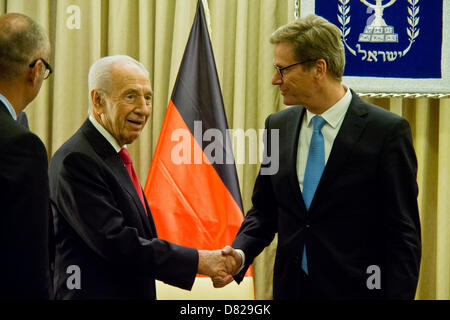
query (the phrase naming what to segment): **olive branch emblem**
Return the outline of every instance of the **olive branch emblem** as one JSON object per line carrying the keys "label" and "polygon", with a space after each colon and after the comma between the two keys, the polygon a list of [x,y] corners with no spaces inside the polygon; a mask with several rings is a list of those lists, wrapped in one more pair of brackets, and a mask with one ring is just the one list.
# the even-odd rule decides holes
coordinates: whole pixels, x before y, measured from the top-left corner
{"label": "olive branch emblem", "polygon": [[337,15],[339,21],[341,25],[342,38],[343,42],[347,48],[352,54],[356,56],[356,52],[347,44],[346,39],[346,38],[350,32],[351,28],[346,26],[350,23],[350,17],[349,13],[350,9],[349,0],[339,0],[340,4],[340,6],[338,3],[338,9],[340,14]]}
{"label": "olive branch emblem", "polygon": [[415,6],[418,4],[419,0],[408,0],[408,1],[411,6],[408,6],[408,11],[409,15],[407,19],[410,26],[406,30],[409,37],[409,41],[410,41],[409,45],[403,52],[403,56],[409,51],[412,45],[415,41],[415,40],[419,35],[420,28],[416,28],[419,24],[420,17],[418,15],[420,8],[419,6]]}

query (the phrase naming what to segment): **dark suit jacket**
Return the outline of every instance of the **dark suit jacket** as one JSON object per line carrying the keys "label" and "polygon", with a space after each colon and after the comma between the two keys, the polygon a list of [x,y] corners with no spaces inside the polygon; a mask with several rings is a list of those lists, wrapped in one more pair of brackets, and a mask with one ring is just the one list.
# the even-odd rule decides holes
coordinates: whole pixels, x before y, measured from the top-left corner
{"label": "dark suit jacket", "polygon": [[50,287],[48,240],[49,206],[49,189],[47,172],[48,164],[46,149],[41,140],[35,135],[22,127],[13,119],[4,105],[0,101],[0,244],[1,261],[0,266],[0,299],[48,299]]}
{"label": "dark suit jacket", "polygon": [[[273,292],[275,299],[295,299],[307,296],[318,299],[410,299],[414,297],[418,279],[421,251],[420,228],[417,201],[418,189],[416,180],[417,162],[412,142],[409,124],[406,120],[381,108],[364,102],[353,92],[353,98],[340,130],[335,140],[325,169],[308,213],[303,200],[296,172],[297,150],[300,128],[305,109],[300,106],[291,107],[269,116],[266,122],[266,129],[279,129],[280,167],[276,175],[258,175],[252,199],[254,206],[249,210],[232,247],[244,249],[247,267],[278,232],[278,243],[274,269]],[[309,273],[307,290],[300,266],[304,244],[306,244]],[[378,266],[381,273],[381,289],[368,289],[367,283],[376,283],[368,278],[376,274],[369,267],[373,265]],[[240,281],[246,268],[235,278]],[[267,139],[268,150],[273,142]]]}
{"label": "dark suit jacket", "polygon": [[[109,143],[87,119],[82,126],[55,154],[51,161],[49,170],[51,199],[54,218],[56,249],[55,272],[55,299],[155,299],[155,279],[186,289],[190,289],[195,279],[198,265],[198,255],[197,250],[172,244],[157,238],[156,231],[147,202],[147,216],[130,177],[119,156]],[[81,290],[67,285],[68,280],[72,285],[75,273],[67,271],[72,264],[81,270]]]}

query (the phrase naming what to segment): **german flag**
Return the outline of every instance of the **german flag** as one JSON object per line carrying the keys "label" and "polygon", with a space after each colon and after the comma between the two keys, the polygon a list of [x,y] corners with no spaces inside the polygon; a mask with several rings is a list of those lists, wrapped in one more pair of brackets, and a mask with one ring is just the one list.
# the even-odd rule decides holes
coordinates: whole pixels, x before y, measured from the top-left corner
{"label": "german flag", "polygon": [[155,152],[145,187],[145,192],[156,226],[159,238],[178,244],[200,249],[216,250],[232,243],[243,220],[243,208],[228,128],[213,52],[202,3],[199,0],[195,18],[181,64]]}

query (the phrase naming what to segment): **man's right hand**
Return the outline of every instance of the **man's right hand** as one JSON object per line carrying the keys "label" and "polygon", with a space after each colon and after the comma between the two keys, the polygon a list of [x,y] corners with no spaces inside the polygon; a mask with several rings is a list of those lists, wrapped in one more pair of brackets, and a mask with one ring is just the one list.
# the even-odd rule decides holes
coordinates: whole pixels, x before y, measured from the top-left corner
{"label": "man's right hand", "polygon": [[217,288],[223,287],[233,281],[233,277],[232,276],[238,272],[242,263],[242,256],[232,248],[227,246],[221,250],[210,251],[206,250],[199,250],[199,258],[198,273],[209,276],[213,282],[213,286]]}

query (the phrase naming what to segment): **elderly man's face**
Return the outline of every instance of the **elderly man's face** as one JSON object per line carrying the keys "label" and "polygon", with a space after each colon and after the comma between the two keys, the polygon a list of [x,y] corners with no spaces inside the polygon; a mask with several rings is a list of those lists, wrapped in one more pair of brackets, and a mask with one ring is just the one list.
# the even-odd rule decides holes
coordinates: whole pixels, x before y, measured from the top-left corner
{"label": "elderly man's face", "polygon": [[115,137],[120,146],[131,143],[140,135],[151,112],[152,106],[152,91],[150,81],[142,69],[135,64],[130,62],[119,62],[113,68],[111,73],[112,81],[112,86],[110,94],[106,98],[105,106],[101,115],[100,114],[101,121],[106,129]]}

